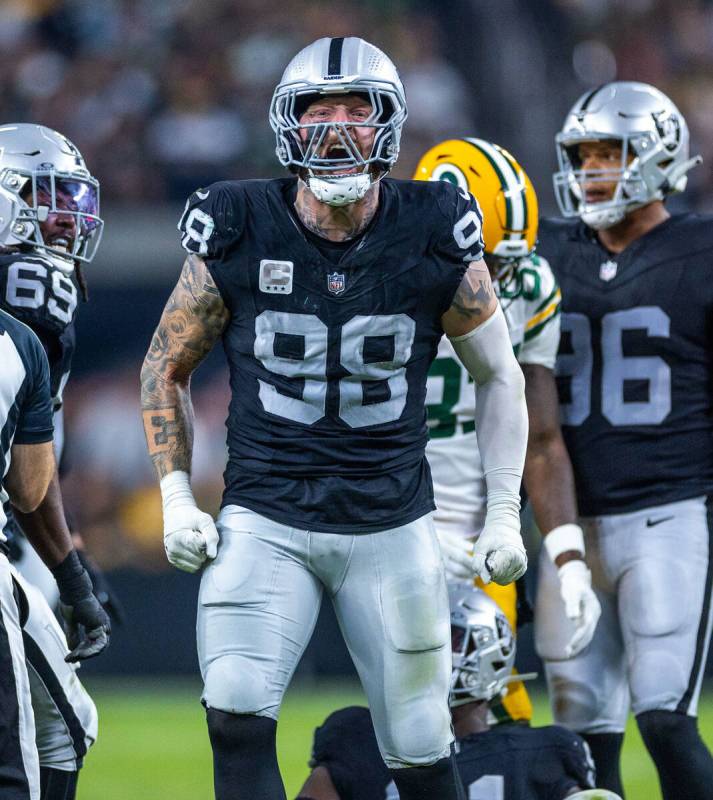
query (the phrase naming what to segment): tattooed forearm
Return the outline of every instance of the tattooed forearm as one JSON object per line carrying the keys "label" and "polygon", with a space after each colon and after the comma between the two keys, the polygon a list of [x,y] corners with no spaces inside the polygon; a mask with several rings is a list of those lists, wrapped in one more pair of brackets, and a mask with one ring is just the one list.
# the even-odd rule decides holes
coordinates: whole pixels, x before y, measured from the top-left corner
{"label": "tattooed forearm", "polygon": [[189,256],[185,263],[178,283],[168,301],[145,358],[141,373],[141,405],[149,453],[159,476],[163,476],[174,470],[190,471],[193,437],[193,413],[190,395],[190,376],[221,335],[227,323],[229,314],[202,259],[196,256]]}
{"label": "tattooed forearm", "polygon": [[490,317],[497,306],[497,300],[488,269],[484,261],[480,260],[470,264],[464,275],[448,310],[442,319],[444,330],[451,336],[461,335],[476,327]]}

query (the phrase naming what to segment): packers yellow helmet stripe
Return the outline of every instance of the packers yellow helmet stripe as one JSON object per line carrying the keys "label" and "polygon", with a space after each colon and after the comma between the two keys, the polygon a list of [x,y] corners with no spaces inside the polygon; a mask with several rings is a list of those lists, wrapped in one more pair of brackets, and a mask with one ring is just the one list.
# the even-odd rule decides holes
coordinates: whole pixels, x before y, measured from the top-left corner
{"label": "packers yellow helmet stripe", "polygon": [[505,234],[508,239],[521,238],[522,234],[514,231],[526,231],[528,224],[528,210],[527,193],[522,190],[523,182],[521,169],[508,152],[498,146],[476,138],[467,138],[466,141],[482,153],[488,160],[499,179],[504,192],[506,214],[505,221]]}
{"label": "packers yellow helmet stripe", "polygon": [[487,253],[507,260],[523,258],[534,250],[537,235],[538,215],[537,197],[528,176],[512,155],[498,145],[476,138],[445,140],[424,154],[413,178],[423,180],[446,180],[476,196],[483,212],[483,234]]}

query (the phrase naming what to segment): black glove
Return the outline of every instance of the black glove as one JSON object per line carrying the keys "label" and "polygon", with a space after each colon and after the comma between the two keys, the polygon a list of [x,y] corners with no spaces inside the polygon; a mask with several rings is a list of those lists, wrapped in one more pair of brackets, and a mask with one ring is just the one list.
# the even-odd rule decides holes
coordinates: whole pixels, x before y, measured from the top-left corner
{"label": "black glove", "polygon": [[60,590],[60,609],[65,622],[66,632],[70,653],[65,657],[65,661],[72,662],[88,659],[101,653],[108,646],[111,629],[110,619],[92,592],[92,582],[87,572],[82,565],[76,550],[72,550],[62,562],[51,570]]}
{"label": "black glove", "polygon": [[81,549],[77,551],[81,563],[91,579],[93,586],[93,593],[112,621],[119,625],[123,625],[126,619],[126,615],[123,607],[106,576],[104,572],[93,559]]}

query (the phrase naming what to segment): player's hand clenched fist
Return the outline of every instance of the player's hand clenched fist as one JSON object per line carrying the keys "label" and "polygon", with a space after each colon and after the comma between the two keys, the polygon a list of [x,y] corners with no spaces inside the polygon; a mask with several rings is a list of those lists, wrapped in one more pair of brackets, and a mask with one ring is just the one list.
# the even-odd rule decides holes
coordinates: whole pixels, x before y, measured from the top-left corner
{"label": "player's hand clenched fist", "polygon": [[527,558],[520,534],[504,523],[487,524],[475,543],[469,539],[447,531],[442,528],[436,530],[448,580],[464,579],[472,581],[479,576],[485,585],[492,580],[502,585],[506,585],[519,577],[525,572],[527,565]]}
{"label": "player's hand clenched fist", "polygon": [[164,536],[164,544],[168,560],[176,568],[189,572],[196,572],[207,559],[215,558],[219,541],[219,535],[212,517],[197,507],[190,486],[188,473],[175,471],[170,473],[161,480],[161,490],[163,502]]}
{"label": "player's hand clenched fist", "polygon": [[518,525],[517,529],[504,521],[494,521],[489,524],[487,519],[483,530],[475,542],[473,550],[473,569],[485,585],[491,581],[501,585],[506,585],[516,580],[524,574],[527,568],[527,556]]}

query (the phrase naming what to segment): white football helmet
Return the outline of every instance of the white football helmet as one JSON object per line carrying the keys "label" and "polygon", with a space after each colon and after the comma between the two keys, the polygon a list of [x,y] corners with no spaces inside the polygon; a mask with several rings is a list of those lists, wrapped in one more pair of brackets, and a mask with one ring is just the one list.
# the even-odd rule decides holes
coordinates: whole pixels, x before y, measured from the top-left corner
{"label": "white football helmet", "polygon": [[[90,262],[94,256],[100,240],[104,224],[99,214],[99,183],[89,172],[79,150],[66,137],[51,129],[40,125],[23,123],[0,126],[0,243],[7,246],[28,245],[51,256],[59,269],[68,273],[73,270],[75,261]],[[47,220],[50,213],[72,218],[75,232],[72,240],[45,241],[39,224]]]}
{"label": "white football helmet", "polygon": [[[556,139],[559,169],[554,175],[554,190],[562,214],[566,217],[578,216],[589,226],[596,229],[604,229],[618,223],[630,211],[684,190],[687,182],[687,172],[702,160],[700,156],[689,158],[689,133],[684,117],[669,98],[653,86],[641,82],[621,81],[606,84],[581,96],[570,110]],[[578,148],[579,143],[613,139],[622,145],[621,164],[615,169],[583,171],[580,167]],[[583,183],[595,182],[618,184],[611,200],[587,203]]]}
{"label": "white football helmet", "polygon": [[[389,171],[398,157],[402,127],[407,117],[404,89],[395,66],[381,50],[357,37],[321,38],[302,50],[291,60],[274,92],[269,113],[270,123],[276,135],[276,153],[281,163],[295,171],[306,172],[306,181],[310,189],[321,202],[336,206],[352,203],[364,197],[371,184]],[[300,124],[299,119],[309,104],[319,97],[340,95],[357,93],[370,101],[373,111],[364,122],[337,122]],[[349,129],[358,127],[375,128],[376,132],[371,153],[364,158],[350,135]],[[320,156],[323,143],[330,132],[334,134],[344,155],[332,158]],[[308,131],[306,143],[301,140],[300,129]],[[357,173],[339,174],[339,169],[349,170],[357,168]]]}
{"label": "white football helmet", "polygon": [[534,678],[533,674],[513,675],[516,648],[514,635],[507,619],[496,603],[481,590],[466,582],[449,583],[449,597],[451,616],[452,656],[453,660],[449,704],[453,707],[476,701],[489,701],[500,696],[505,687],[511,682]]}

